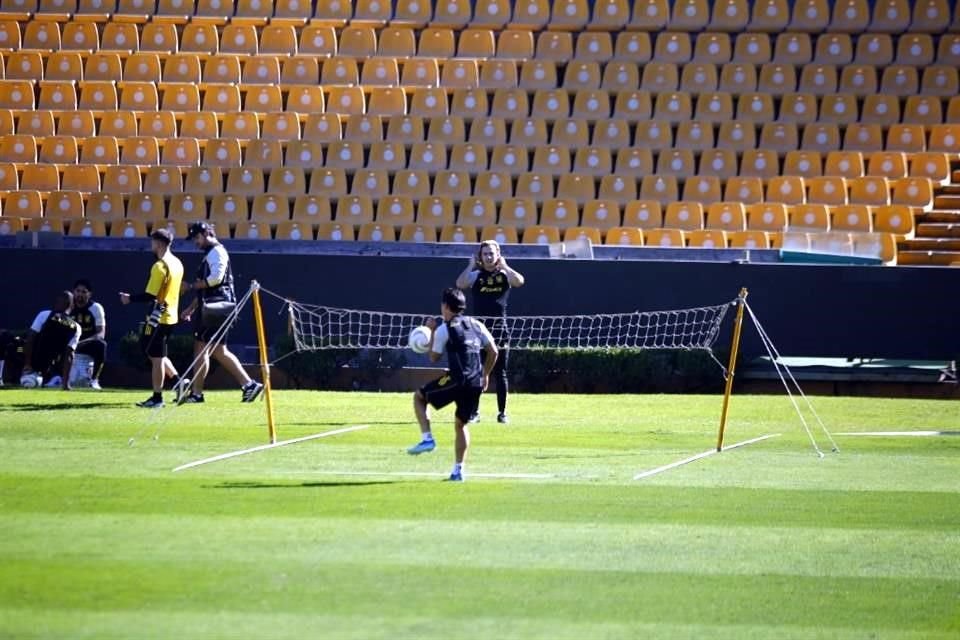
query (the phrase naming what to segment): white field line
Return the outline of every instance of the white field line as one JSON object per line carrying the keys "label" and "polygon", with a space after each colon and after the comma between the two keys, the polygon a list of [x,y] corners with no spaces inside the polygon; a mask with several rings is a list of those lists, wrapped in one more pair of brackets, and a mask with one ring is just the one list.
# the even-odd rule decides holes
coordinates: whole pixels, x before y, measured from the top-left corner
{"label": "white field line", "polygon": [[[646,471],[640,473],[634,476],[633,480],[639,480],[691,463],[718,453],[719,452],[714,448],[709,450],[669,464]],[[782,434],[769,434],[723,447],[723,451],[730,450],[751,444],[772,438],[777,437]]]}
{"label": "white field line", "polygon": [[[407,472],[367,471],[313,471],[312,473],[319,475],[332,476],[380,476],[403,477],[446,477],[448,474],[433,472]],[[556,477],[550,474],[522,473],[480,473],[466,472],[468,478],[522,479],[548,479]]]}
{"label": "white field line", "polygon": [[192,462],[176,467],[172,471],[177,472],[210,463],[236,457],[247,454],[302,442],[360,430],[369,428],[371,425],[357,425],[349,427],[306,436],[231,452],[226,453]]}
{"label": "white field line", "polygon": [[923,431],[883,431],[837,433],[838,436],[864,436],[887,437],[933,437],[938,436],[955,435],[960,432],[951,432],[927,430]]}

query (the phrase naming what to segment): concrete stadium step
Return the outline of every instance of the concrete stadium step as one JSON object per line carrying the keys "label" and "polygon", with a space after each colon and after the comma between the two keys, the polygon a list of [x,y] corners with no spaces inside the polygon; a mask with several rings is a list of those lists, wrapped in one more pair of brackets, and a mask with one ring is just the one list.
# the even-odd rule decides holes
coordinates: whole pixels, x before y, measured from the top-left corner
{"label": "concrete stadium step", "polygon": [[943,209],[960,210],[960,193],[952,194],[947,192],[947,189],[953,189],[957,187],[944,187],[940,193],[934,197],[934,207],[937,209]]}
{"label": "concrete stadium step", "polygon": [[956,266],[960,267],[960,252],[928,251],[899,250],[897,257],[897,265],[952,266]]}
{"label": "concrete stadium step", "polygon": [[928,222],[930,223],[921,223],[916,226],[916,238],[960,238],[960,223]]}
{"label": "concrete stadium step", "polygon": [[960,211],[942,210],[938,208],[928,212],[920,212],[915,215],[915,219],[918,224],[923,223],[945,223],[960,224]]}
{"label": "concrete stadium step", "polygon": [[905,240],[898,243],[898,247],[907,250],[942,252],[956,252],[960,253],[960,238],[941,237],[935,238],[920,238]]}

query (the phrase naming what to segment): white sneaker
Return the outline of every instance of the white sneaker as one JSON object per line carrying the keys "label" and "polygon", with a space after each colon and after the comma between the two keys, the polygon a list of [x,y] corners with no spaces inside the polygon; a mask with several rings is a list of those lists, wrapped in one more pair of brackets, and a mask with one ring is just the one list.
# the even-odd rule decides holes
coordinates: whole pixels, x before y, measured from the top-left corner
{"label": "white sneaker", "polygon": [[90,384],[89,388],[95,390],[99,391],[102,390],[102,386],[101,388],[99,381],[96,379],[90,380]]}

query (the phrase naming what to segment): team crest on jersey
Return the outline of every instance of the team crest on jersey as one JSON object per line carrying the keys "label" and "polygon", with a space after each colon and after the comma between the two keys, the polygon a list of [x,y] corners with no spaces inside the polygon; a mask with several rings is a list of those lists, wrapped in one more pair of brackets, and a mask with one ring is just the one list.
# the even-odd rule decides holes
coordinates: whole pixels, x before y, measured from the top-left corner
{"label": "team crest on jersey", "polygon": [[502,283],[503,281],[503,276],[501,275],[497,275],[496,278],[496,282],[498,283]]}

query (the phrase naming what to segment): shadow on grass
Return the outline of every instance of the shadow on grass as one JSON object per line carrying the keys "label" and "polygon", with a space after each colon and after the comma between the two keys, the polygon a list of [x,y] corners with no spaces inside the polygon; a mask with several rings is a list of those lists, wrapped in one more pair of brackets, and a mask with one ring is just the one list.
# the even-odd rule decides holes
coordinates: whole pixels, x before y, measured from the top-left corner
{"label": "shadow on grass", "polygon": [[375,485],[387,485],[396,484],[400,482],[399,480],[359,480],[357,481],[333,481],[311,482],[284,484],[277,484],[253,482],[227,482],[217,485],[209,485],[204,488],[223,489],[282,489],[315,488],[359,487]]}
{"label": "shadow on grass", "polygon": [[98,402],[96,403],[48,403],[44,404],[38,403],[17,403],[0,405],[0,411],[48,411],[73,410],[115,408],[128,408],[134,406],[132,402]]}

